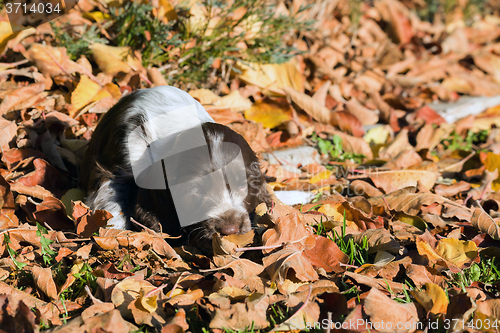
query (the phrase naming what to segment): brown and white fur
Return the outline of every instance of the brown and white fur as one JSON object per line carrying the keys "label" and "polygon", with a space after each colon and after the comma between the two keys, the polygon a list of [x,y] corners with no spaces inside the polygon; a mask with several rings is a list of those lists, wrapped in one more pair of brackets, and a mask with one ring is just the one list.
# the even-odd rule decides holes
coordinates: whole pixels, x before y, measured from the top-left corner
{"label": "brown and white fur", "polygon": [[[242,234],[251,230],[251,215],[259,203],[269,201],[264,179],[261,173],[257,157],[243,137],[226,126],[215,123],[201,105],[188,94],[176,88],[163,86],[149,89],[140,90],[125,96],[103,116],[93,134],[81,168],[81,179],[83,187],[88,191],[87,203],[91,209],[101,209],[109,211],[114,217],[107,224],[118,229],[131,229],[130,218],[134,218],[138,223],[157,231],[161,230],[172,235],[178,235],[181,229],[170,190],[155,190],[138,187],[135,182],[129,158],[129,150],[133,150],[135,145],[142,147],[153,139],[169,133],[161,133],[162,126],[151,127],[146,120],[161,114],[170,108],[192,105],[197,109],[210,157],[209,161],[197,158],[195,154],[180,167],[188,168],[190,172],[204,175],[220,169],[232,157],[221,147],[224,142],[236,144],[240,148],[243,159],[248,186],[247,191],[237,190],[223,193],[216,188],[206,188],[195,182],[190,194],[194,203],[200,200],[208,201],[212,206],[208,219],[190,227],[190,231],[197,228],[199,237],[209,237],[216,232],[223,234]],[[127,142],[128,136],[137,126],[141,126],[142,134],[132,142]],[[189,130],[182,134],[185,139],[189,139],[190,134]]]}

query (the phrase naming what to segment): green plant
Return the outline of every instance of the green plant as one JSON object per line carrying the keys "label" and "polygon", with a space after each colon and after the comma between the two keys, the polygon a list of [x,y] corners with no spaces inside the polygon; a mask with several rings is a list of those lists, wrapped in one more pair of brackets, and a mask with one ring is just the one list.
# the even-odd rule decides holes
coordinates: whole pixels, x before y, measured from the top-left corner
{"label": "green plant", "polygon": [[488,135],[488,131],[484,130],[475,133],[475,132],[469,130],[465,139],[454,131],[446,138],[441,141],[441,143],[445,149],[451,152],[457,150],[467,151],[471,151],[475,144],[481,143],[486,141]]}
{"label": "green plant", "polygon": [[363,0],[351,0],[349,1],[350,11],[350,20],[353,25],[353,26],[357,27],[359,20],[362,15],[362,8]]}
{"label": "green plant", "polygon": [[119,46],[128,46],[141,52],[144,66],[159,64],[166,60],[168,56],[166,47],[170,45],[180,45],[181,43],[177,35],[174,36],[172,23],[167,24],[152,15],[151,11],[153,7],[148,4],[143,4],[139,2],[132,1],[127,3],[124,7],[115,8],[110,10],[111,15],[114,21],[112,28],[116,34],[115,43]]}
{"label": "green plant", "polygon": [[45,265],[50,265],[54,263],[57,253],[50,248],[50,243],[51,245],[54,241],[47,239],[44,235],[48,234],[48,232],[46,228],[41,225],[37,222],[36,224],[37,228],[36,236],[40,237],[41,248],[41,252],[43,260]]}
{"label": "green plant", "polygon": [[9,245],[11,243],[9,235],[6,232],[4,235],[4,243],[6,246],[7,250],[17,269],[21,270],[28,264],[19,261],[14,258],[18,256],[17,252],[12,249]]}
{"label": "green plant", "polygon": [[326,154],[330,155],[333,160],[339,161],[343,161],[350,160],[356,163],[361,163],[365,156],[362,154],[357,154],[348,152],[344,152],[342,145],[342,139],[340,136],[336,135],[333,136],[331,141],[323,139],[314,134],[311,138],[313,142],[317,142],[319,150],[322,154]]}
{"label": "green plant", "polygon": [[[71,300],[75,300],[81,293],[84,290],[85,286],[89,286],[91,290],[97,290],[97,285],[96,283],[97,277],[92,274],[93,270],[89,264],[84,263],[81,267],[78,272],[72,273],[75,280],[72,285],[68,288],[62,291],[61,294],[65,299]],[[62,280],[60,281],[65,281],[66,277],[61,270],[57,270],[58,276]]]}
{"label": "green plant", "polygon": [[82,35],[71,29],[71,25],[57,26],[54,22],[50,22],[52,28],[54,32],[55,40],[55,44],[66,48],[68,54],[71,60],[76,60],[82,56],[89,56],[91,53],[89,47],[92,43],[97,42],[105,44],[108,44],[108,40],[100,37],[100,35],[98,27],[93,25],[89,27],[85,27],[85,31]]}
{"label": "green plant", "polygon": [[238,61],[246,64],[257,63],[283,63],[300,53],[297,49],[286,45],[283,41],[284,36],[295,31],[306,31],[311,23],[298,19],[305,7],[299,8],[296,14],[290,16],[276,15],[276,6],[274,2],[263,0],[235,0],[231,2],[220,0],[203,0],[201,4],[206,17],[196,19],[198,24],[193,24],[193,20],[185,16],[179,16],[179,35],[181,40],[189,40],[194,39],[194,45],[184,45],[179,49],[180,57],[171,60],[175,62],[172,66],[177,76],[189,82],[206,82],[210,75],[214,75],[216,71],[213,66],[215,61],[220,61],[223,74],[227,79],[231,72],[240,72],[237,68]]}
{"label": "green plant", "polygon": [[462,12],[465,23],[469,25],[473,23],[474,15],[478,14],[483,15],[487,13],[487,1],[481,0],[467,0],[463,1],[453,0],[424,0],[424,5],[417,12],[421,19],[431,22],[434,22],[435,18],[439,17],[447,19],[451,19],[456,11],[460,11]]}
{"label": "green plant", "polygon": [[481,282],[491,284],[495,283],[500,281],[500,270],[496,267],[500,267],[497,258],[486,258],[481,255],[481,259],[480,263],[475,263],[468,268],[458,273],[453,273],[450,282],[465,291],[465,288],[470,286],[474,282]]}

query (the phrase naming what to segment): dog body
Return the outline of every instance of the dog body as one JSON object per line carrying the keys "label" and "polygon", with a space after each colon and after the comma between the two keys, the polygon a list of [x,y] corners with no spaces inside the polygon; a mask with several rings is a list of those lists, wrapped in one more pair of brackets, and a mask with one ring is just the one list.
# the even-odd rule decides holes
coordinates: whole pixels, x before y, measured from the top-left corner
{"label": "dog body", "polygon": [[247,233],[251,228],[250,216],[257,204],[269,200],[257,158],[246,141],[238,134],[225,126],[215,123],[202,106],[187,93],[175,88],[163,86],[134,92],[124,97],[102,117],[92,137],[82,165],[82,184],[88,192],[87,204],[93,209],[108,210],[114,217],[107,223],[117,229],[131,229],[130,218],[156,231],[161,230],[172,235],[178,235],[181,228],[201,220],[199,227],[202,236],[210,237],[215,231],[224,234]]}

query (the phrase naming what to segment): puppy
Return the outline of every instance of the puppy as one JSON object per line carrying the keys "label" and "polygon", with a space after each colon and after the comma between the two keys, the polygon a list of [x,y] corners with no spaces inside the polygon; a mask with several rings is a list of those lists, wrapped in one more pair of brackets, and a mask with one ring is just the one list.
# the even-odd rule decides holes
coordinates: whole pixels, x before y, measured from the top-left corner
{"label": "puppy", "polygon": [[226,126],[216,124],[201,105],[188,94],[174,87],[164,86],[132,92],[125,96],[103,116],[93,134],[81,168],[81,183],[88,193],[87,204],[93,209],[108,210],[114,216],[107,224],[117,229],[131,229],[130,218],[151,229],[165,232],[171,235],[179,235],[182,228],[196,229],[197,237],[208,238],[216,232],[225,235],[246,233],[252,229],[251,216],[258,204],[270,201],[260,169],[257,157],[243,137]]}

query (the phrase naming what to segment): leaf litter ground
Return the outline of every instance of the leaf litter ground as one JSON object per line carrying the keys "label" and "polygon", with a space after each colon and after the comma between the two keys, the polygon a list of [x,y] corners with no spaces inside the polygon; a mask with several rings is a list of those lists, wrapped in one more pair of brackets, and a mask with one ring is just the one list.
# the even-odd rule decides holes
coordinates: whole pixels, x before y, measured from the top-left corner
{"label": "leaf litter ground", "polygon": [[[494,0],[480,6],[469,0],[448,8],[433,2],[382,0],[370,4],[361,1],[277,2],[273,14],[256,21],[255,9],[237,1],[234,10],[213,7],[211,2],[192,2],[189,8],[180,2],[154,1],[150,4],[127,3],[121,13],[118,4],[81,0],[75,10],[51,23],[11,34],[3,6],[0,18],[0,144],[2,148],[0,176],[0,330],[6,332],[96,332],[313,331],[329,327],[335,331],[442,332],[458,330],[498,332],[500,316],[500,220],[499,173],[500,162],[499,55],[500,21]],[[215,120],[238,131],[262,158],[276,150],[308,145],[317,150],[307,162],[261,160],[273,201],[272,207],[259,206],[257,228],[247,235],[214,237],[211,243],[179,246],[167,235],[145,230],[137,232],[105,228],[110,212],[89,210],[83,203],[85,193],[78,189],[78,168],[86,146],[100,117],[126,92],[169,83],[185,89],[202,103]],[[274,194],[286,190],[314,191],[311,203],[285,205]],[[475,97],[463,109],[451,107],[463,97]],[[271,31],[279,37],[260,45],[258,41]],[[293,19],[300,23],[293,29],[281,29]],[[222,41],[227,44],[214,49],[210,45]],[[127,20],[141,27],[135,31]]]}

